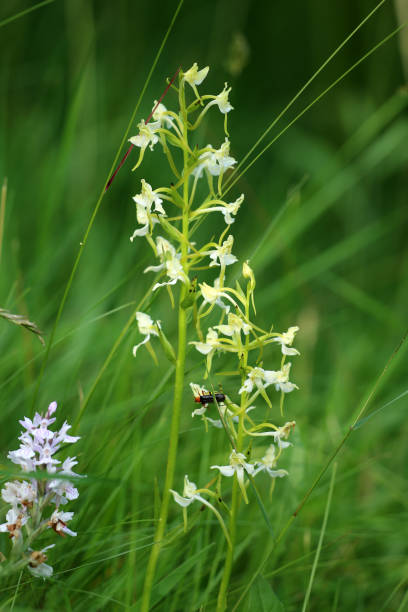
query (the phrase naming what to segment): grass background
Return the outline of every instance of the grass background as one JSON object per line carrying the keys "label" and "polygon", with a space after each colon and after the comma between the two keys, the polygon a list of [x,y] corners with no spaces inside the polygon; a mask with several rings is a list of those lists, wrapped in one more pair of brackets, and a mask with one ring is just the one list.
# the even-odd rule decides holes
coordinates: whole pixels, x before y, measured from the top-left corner
{"label": "grass background", "polygon": [[[285,454],[290,477],[278,483],[271,502],[266,478],[258,485],[276,535],[281,530],[342,437],[405,331],[408,293],[407,194],[408,130],[406,80],[408,57],[404,53],[405,30],[368,59],[288,130],[251,168],[232,190],[231,199],[243,191],[247,197],[234,226],[235,254],[250,259],[257,275],[257,303],[260,325],[274,324],[278,330],[298,323],[300,356],[292,371],[300,390],[287,398],[286,415],[297,422],[294,447]],[[0,587],[0,609],[91,610],[136,609],[152,535],[158,495],[163,481],[170,410],[172,370],[162,358],[157,369],[145,352],[134,359],[130,351],[138,336],[133,324],[95,387],[95,380],[112,347],[152,280],[141,273],[152,257],[143,242],[128,242],[136,221],[131,196],[139,191],[140,177],[159,187],[170,179],[159,152],[147,153],[142,168],[132,175],[128,161],[102,201],[59,324],[37,398],[41,410],[56,398],[62,418],[74,421],[93,387],[79,426],[79,471],[89,475],[75,504],[77,539],[58,542],[49,559],[56,574],[45,584],[24,574],[17,592],[17,576]],[[57,0],[0,27],[0,177],[9,179],[0,265],[0,306],[28,316],[42,328],[47,342],[83,234],[154,58],[175,9],[176,2]],[[208,0],[203,3],[185,1],[136,117],[146,117],[178,65],[212,65],[203,91],[218,92],[226,79],[233,86],[229,126],[234,157],[240,159],[308,78],[375,5],[369,1],[291,2]],[[406,395],[353,433],[339,456],[326,532],[309,602],[309,610],[407,610]],[[153,600],[157,610],[213,610],[222,563],[225,541],[215,521],[205,512],[192,512],[192,529],[185,537],[181,532],[182,515],[174,504],[170,526],[174,539],[162,553]],[[265,565],[239,610],[301,610],[327,502],[330,476],[326,475]],[[5,469],[7,450],[17,447],[18,419],[30,413],[45,350],[34,336],[0,319],[0,463]],[[398,4],[387,1],[307,90],[270,134],[271,138],[361,56],[396,27]],[[176,487],[181,490],[184,472],[201,484],[209,479],[208,465],[220,461],[225,442],[216,431],[204,436],[201,424],[191,420],[191,395],[186,388]],[[269,535],[255,498],[240,514],[238,555],[231,584],[231,606],[259,566]],[[402,347],[370,407],[374,411],[407,391],[406,346]],[[151,310],[174,339],[175,324],[165,292],[154,300]],[[203,143],[222,140],[222,123],[207,121],[200,134]],[[5,1],[0,8],[0,22],[31,6],[27,1]],[[199,380],[202,362],[190,351],[187,380]],[[235,393],[231,380],[221,380],[229,394]],[[2,537],[0,550],[7,552],[8,540]]]}

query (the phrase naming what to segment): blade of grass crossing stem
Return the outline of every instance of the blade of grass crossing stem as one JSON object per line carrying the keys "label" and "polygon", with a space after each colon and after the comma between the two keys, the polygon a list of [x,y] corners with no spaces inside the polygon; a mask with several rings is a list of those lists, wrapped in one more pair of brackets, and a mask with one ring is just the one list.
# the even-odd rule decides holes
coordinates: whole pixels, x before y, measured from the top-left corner
{"label": "blade of grass crossing stem", "polygon": [[14,609],[15,604],[17,596],[21,581],[21,576],[22,578],[23,571],[21,570],[19,574],[18,581],[16,587],[11,604],[10,611],[12,612]]}
{"label": "blade of grass crossing stem", "polygon": [[220,197],[223,198],[242,177],[252,166],[276,141],[310,109],[328,93],[339,83],[377,50],[399,33],[406,26],[406,22],[395,29],[387,36],[374,46],[339,77],[329,85],[326,89],[301,111],[297,114],[293,120],[291,121],[256,155],[238,175],[235,179],[228,183],[227,189],[223,191]]}
{"label": "blade of grass crossing stem", "polygon": [[50,337],[41,367],[32,403],[32,413],[34,411],[42,378],[49,356],[52,347],[55,334],[63,310],[84,249],[90,232],[102,201],[105,191],[105,187],[117,165],[119,157],[130,131],[140,105],[152,76],[155,68],[161,55],[169,35],[173,27],[184,0],[180,0],[167,30],[162,41],[135,106],[125,132],[97,201],[82,240],[67,283],[60,303],[55,321],[51,331]]}
{"label": "blade of grass crossing stem", "polygon": [[349,41],[386,1],[387,0],[381,0],[374,8],[340,44],[329,56],[298,91],[295,95],[278,115],[271,123],[246,154],[231,174],[226,181],[226,187],[234,176],[271,130],[287,112],[301,95],[317,77],[331,61],[342,49]]}
{"label": "blade of grass crossing stem", "polygon": [[255,481],[252,475],[247,472],[247,476],[249,480],[254,491],[257,502],[267,527],[269,531],[273,538],[273,529],[268,516],[265,508],[262,501],[257,488],[255,484]]}
{"label": "blade of grass crossing stem", "polygon": [[368,415],[364,418],[360,420],[355,424],[354,429],[355,430],[359,428],[370,419],[381,411],[385,408],[388,407],[397,401],[408,395],[408,390],[405,390],[405,391],[385,404],[375,410]]}
{"label": "blade of grass crossing stem", "polygon": [[396,356],[407,339],[408,331],[407,331],[388,359],[382,371],[375,382],[368,396],[358,411],[357,415],[353,420],[346,433],[329,458],[302,499],[298,506],[280,532],[271,550],[266,552],[260,564],[249,581],[239,599],[232,610],[232,612],[236,611],[248,592],[256,578],[262,570],[268,559],[295,519],[299,514],[331,464],[347,441],[353,431],[355,426],[361,418],[367,409],[378,388],[380,383],[388,372]]}
{"label": "blade of grass crossing stem", "polygon": [[312,569],[301,612],[306,612],[310,597],[315,575],[321,552],[323,540],[326,530],[328,518],[330,510],[337,468],[337,463],[334,463],[332,473],[324,516],[317,547],[315,557],[313,562]]}
{"label": "blade of grass crossing stem", "polygon": [[[309,552],[299,557],[297,557],[293,560],[275,569],[276,570],[269,571],[264,575],[269,578],[270,578],[279,574],[286,571],[286,570],[295,566],[303,561],[307,560],[311,557],[316,554],[316,549],[314,549]],[[344,536],[339,536],[339,537],[326,543],[322,548],[322,550],[332,548],[334,544],[336,544],[340,542]]]}
{"label": "blade of grass crossing stem", "polygon": [[394,588],[382,607],[379,612],[385,612],[390,609],[390,604],[396,594],[400,589],[408,580],[408,576],[404,576],[398,583]]}
{"label": "blade of grass crossing stem", "polygon": [[335,593],[333,601],[332,610],[331,608],[332,612],[336,612],[338,608],[338,604],[340,593],[340,581],[338,581],[336,586]]}
{"label": "blade of grass crossing stem", "polygon": [[4,26],[34,11],[55,1],[56,0],[45,0],[29,8],[19,12],[14,15],[7,18],[0,22],[0,27]]}
{"label": "blade of grass crossing stem", "polygon": [[402,600],[400,605],[397,610],[397,612],[403,612],[407,610],[408,602],[408,590],[406,590],[405,595]]}

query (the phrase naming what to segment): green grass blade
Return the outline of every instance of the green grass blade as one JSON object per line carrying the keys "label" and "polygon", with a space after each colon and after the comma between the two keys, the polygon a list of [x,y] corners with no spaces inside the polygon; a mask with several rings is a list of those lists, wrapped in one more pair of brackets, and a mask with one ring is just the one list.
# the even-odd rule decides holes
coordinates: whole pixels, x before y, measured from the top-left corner
{"label": "green grass blade", "polygon": [[314,559],[311,573],[308,585],[302,607],[302,612],[305,612],[308,606],[314,580],[315,575],[321,552],[322,546],[323,541],[326,530],[331,504],[337,468],[337,462],[333,466],[332,474],[330,482],[328,495],[325,509],[324,516],[317,547],[316,552]]}
{"label": "green grass blade", "polygon": [[15,21],[20,18],[38,9],[55,1],[56,0],[44,0],[33,6],[5,19],[1,21],[0,22],[0,27],[4,26],[10,23]]}
{"label": "green grass blade", "polygon": [[324,69],[336,56],[351,39],[374,14],[382,6],[386,0],[381,0],[374,8],[356,27],[341,43],[329,56],[312,75],[271,123],[245,155],[225,182],[225,186],[227,187],[233,178],[246,161],[252,154],[272,129],[293,105],[302,94]]}
{"label": "green grass blade", "polygon": [[397,35],[406,25],[405,23],[395,29],[367,52],[357,61],[333,82],[318,96],[299,113],[295,117],[292,121],[291,121],[258,153],[252,161],[248,163],[244,169],[240,172],[236,178],[229,183],[226,189],[222,194],[223,198],[232,188],[246,173],[267,150],[291,127],[309,110],[346,77],[361,64],[386,43]]}
{"label": "green grass blade", "polygon": [[398,401],[407,395],[408,395],[408,390],[405,390],[405,391],[385,404],[375,410],[368,415],[364,418],[359,420],[354,426],[354,430],[358,429],[374,416],[376,415],[385,408],[386,408]]}

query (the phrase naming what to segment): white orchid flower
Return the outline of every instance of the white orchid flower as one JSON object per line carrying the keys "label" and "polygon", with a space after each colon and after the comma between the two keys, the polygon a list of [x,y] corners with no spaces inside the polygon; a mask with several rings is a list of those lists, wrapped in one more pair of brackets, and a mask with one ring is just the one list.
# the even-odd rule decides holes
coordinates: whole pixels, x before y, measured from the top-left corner
{"label": "white orchid flower", "polygon": [[145,151],[148,146],[153,152],[154,145],[158,142],[159,138],[156,132],[161,128],[161,121],[150,122],[146,124],[143,118],[138,125],[139,133],[135,136],[131,137],[129,140],[132,144],[140,149],[139,158],[132,170],[134,170],[140,165],[143,159]]}
{"label": "white orchid flower", "polygon": [[211,210],[218,210],[223,213],[225,222],[227,225],[231,225],[235,220],[232,215],[236,215],[244,199],[244,194],[241,194],[234,202],[230,203],[225,203],[225,205],[220,207],[215,207]]}
{"label": "white orchid flower", "polygon": [[298,350],[294,348],[290,348],[294,340],[296,334],[299,329],[299,326],[291,326],[285,333],[281,334],[277,337],[273,338],[273,341],[281,344],[282,354],[287,355],[298,355],[300,354]]}
{"label": "white orchid flower", "polygon": [[156,99],[154,102],[153,109],[155,109],[152,116],[155,121],[159,122],[161,126],[165,126],[169,128],[173,127],[174,123],[169,111],[167,109],[164,104],[160,103],[158,105]]}
{"label": "white orchid flower", "polygon": [[291,421],[284,424],[284,426],[277,428],[277,427],[273,430],[269,430],[257,432],[250,431],[250,435],[256,437],[273,437],[275,443],[277,443],[279,449],[283,449],[293,445],[292,443],[285,441],[288,437],[290,433],[291,429],[295,428],[296,422],[294,421]]}
{"label": "white orchid flower", "polygon": [[232,110],[234,110],[230,103],[228,97],[231,90],[231,87],[228,88],[228,83],[224,83],[224,88],[215,98],[209,105],[213,105],[214,104],[218,105],[219,109],[221,113],[226,114]]}
{"label": "white orchid flower", "polygon": [[151,290],[154,291],[160,287],[168,285],[174,285],[179,280],[184,283],[188,283],[188,278],[180,261],[181,255],[180,253],[176,253],[176,249],[169,241],[159,235],[156,241],[157,254],[161,261],[161,263],[155,266],[148,266],[144,271],[144,273],[152,271],[157,272],[163,270],[165,270],[169,280],[161,283],[156,283]]}
{"label": "white orchid flower", "polygon": [[183,73],[183,79],[191,86],[198,97],[199,97],[196,87],[201,84],[206,77],[209,70],[209,66],[208,66],[200,70],[199,71],[197,63],[194,63],[190,69]]}
{"label": "white orchid flower", "polygon": [[236,160],[229,155],[230,149],[230,141],[226,138],[224,142],[219,149],[214,149],[211,144],[206,145],[208,150],[199,156],[197,166],[193,169],[191,173],[198,178],[201,178],[204,169],[207,169],[210,174],[214,176],[218,176],[229,168],[236,164]]}
{"label": "white orchid flower", "polygon": [[259,367],[252,368],[248,374],[248,377],[239,391],[240,394],[244,392],[251,393],[255,386],[260,391],[262,391],[272,384],[274,384],[277,391],[283,391],[284,393],[288,393],[294,390],[297,386],[289,381],[289,374],[291,363],[288,363],[283,366],[282,370],[275,371],[271,370],[265,370]]}
{"label": "white orchid flower", "polygon": [[207,356],[207,371],[210,372],[212,363],[212,359],[214,354],[217,350],[222,350],[222,347],[219,341],[217,332],[210,327],[207,333],[205,342],[201,342],[195,341],[191,342],[200,353]]}
{"label": "white orchid flower", "polygon": [[288,437],[291,431],[295,427],[296,423],[295,421],[286,422],[283,426],[279,428],[275,431],[270,434],[274,439],[280,449],[287,448],[288,446],[292,446],[292,443],[285,441]]}
{"label": "white orchid flower", "polygon": [[146,337],[138,344],[133,347],[133,355],[136,356],[137,351],[140,346],[149,342],[151,335],[159,336],[160,321],[154,322],[151,317],[147,314],[142,312],[137,312],[136,316],[139,332]]}
{"label": "white orchid flower", "polygon": [[281,391],[284,393],[290,393],[295,389],[299,389],[297,385],[289,381],[289,376],[291,365],[292,364],[289,362],[284,364],[284,365],[280,371],[273,372],[276,378],[272,381],[277,391]]}
{"label": "white orchid flower", "polygon": [[189,481],[187,474],[184,478],[184,482],[183,497],[177,492],[171,489],[170,490],[173,495],[174,499],[176,503],[183,507],[187,507],[196,500],[198,500],[203,503],[203,499],[198,492],[197,488],[196,483]]}
{"label": "white orchid flower", "polygon": [[172,285],[176,284],[179,280],[184,283],[188,283],[188,279],[185,273],[182,265],[180,261],[180,254],[173,255],[171,253],[169,258],[168,257],[162,266],[150,267],[150,269],[156,268],[157,270],[161,269],[165,269],[166,273],[170,280],[161,283],[157,283],[153,286],[152,291],[154,291],[160,287],[165,286]]}
{"label": "white orchid flower", "polygon": [[256,367],[251,369],[249,373],[247,378],[238,393],[241,394],[244,392],[251,393],[254,387],[260,390],[264,389],[269,385],[273,383],[267,381],[267,371],[260,367]]}
{"label": "white orchid flower", "polygon": [[282,469],[274,470],[277,460],[276,453],[274,445],[270,445],[266,452],[264,456],[260,461],[256,461],[255,464],[254,476],[262,471],[266,471],[272,479],[277,477],[281,478],[289,474],[286,470]]}
{"label": "white orchid flower", "polygon": [[[183,514],[188,506],[195,501],[198,501],[210,509],[216,516],[220,524],[229,545],[230,547],[231,544],[229,536],[223,520],[220,514],[211,503],[206,500],[201,494],[201,492],[213,493],[209,491],[197,489],[196,483],[189,481],[187,474],[184,479],[183,497],[178,492],[171,489],[170,490],[176,503],[183,507]],[[187,525],[186,514],[184,514],[185,530]]]}
{"label": "white orchid flower", "polygon": [[231,252],[233,245],[234,239],[231,234],[221,245],[217,247],[213,250],[207,253],[211,260],[210,267],[215,266],[220,266],[224,267],[232,264],[238,261],[237,257],[231,254]]}
{"label": "white orchid flower", "polygon": [[[142,227],[134,231],[131,237],[129,238],[132,243],[134,239],[139,236],[145,236],[149,231],[149,224],[150,220],[149,215],[146,208],[142,205],[138,203],[136,206],[136,213],[137,221]],[[152,219],[152,224],[157,220]]]}
{"label": "white orchid flower", "polygon": [[230,149],[230,142],[227,137],[224,142],[218,150],[214,150],[213,154],[211,156],[207,165],[209,171],[212,175],[217,176],[224,172],[229,168],[236,164],[236,160],[229,155]]}
{"label": "white orchid flower", "polygon": [[142,190],[140,194],[136,194],[133,198],[134,201],[144,207],[147,211],[151,212],[154,203],[154,211],[165,216],[166,216],[165,210],[163,209],[162,204],[163,201],[158,195],[152,188],[150,184],[143,179],[141,179],[142,186]]}
{"label": "white orchid flower", "polygon": [[214,326],[214,329],[216,329],[222,334],[229,337],[240,336],[243,331],[244,335],[248,335],[251,329],[251,325],[245,322],[242,318],[237,315],[233,313],[228,313],[228,324],[222,324]]}
{"label": "white orchid flower", "polygon": [[246,461],[246,456],[242,453],[237,453],[234,449],[229,456],[229,465],[223,466],[215,465],[210,467],[213,469],[218,469],[223,476],[232,477],[235,473],[246,504],[248,502],[245,487],[244,476],[245,470],[249,475],[254,475],[254,466]]}
{"label": "white orchid flower", "polygon": [[162,206],[162,200],[152,188],[151,185],[143,179],[141,180],[142,186],[142,190],[140,194],[136,194],[133,198],[136,204],[136,214],[138,223],[143,226],[142,227],[134,231],[133,235],[129,238],[132,242],[135,237],[146,235],[149,231],[149,226],[158,223],[158,219],[151,216],[152,208],[154,204],[154,212],[161,215],[166,216],[165,211]]}
{"label": "white orchid flower", "polygon": [[158,265],[154,266],[148,266],[144,271],[144,273],[151,271],[157,272],[163,270],[165,266],[166,259],[180,258],[176,253],[176,249],[169,241],[159,235],[156,240],[156,248],[157,254],[162,263]]}
{"label": "white orchid flower", "polygon": [[194,344],[197,350],[201,353],[207,356],[211,352],[213,352],[220,347],[217,332],[210,328],[209,329],[206,336],[206,342],[200,342],[194,341],[189,344]]}
{"label": "white orchid flower", "polygon": [[231,296],[229,296],[225,288],[219,288],[220,281],[219,277],[214,281],[214,286],[211,286],[206,283],[198,284],[204,301],[203,304],[207,303],[211,305],[215,304],[219,306],[223,309],[228,313],[230,309],[229,305],[225,305],[221,298],[225,298],[237,307],[236,303]]}
{"label": "white orchid flower", "polygon": [[241,205],[244,200],[244,194],[240,194],[242,195],[237,198],[237,200],[231,203],[224,203],[220,206],[214,206],[209,208],[205,208],[200,210],[200,214],[213,212],[216,211],[222,212],[226,224],[231,225],[235,220],[232,215],[236,215]]}
{"label": "white orchid flower", "polygon": [[198,158],[198,162],[191,172],[192,175],[198,178],[201,178],[203,174],[203,170],[206,169],[208,170],[210,166],[213,166],[214,162],[212,159],[214,149],[211,144],[208,144],[206,148],[210,149],[201,154]]}
{"label": "white orchid flower", "polygon": [[166,239],[160,236],[158,236],[156,240],[156,246],[157,252],[159,257],[168,255],[169,253],[173,258],[176,254],[176,250],[174,246]]}
{"label": "white orchid flower", "polygon": [[156,133],[161,126],[160,121],[145,123],[146,122],[142,119],[140,123],[137,126],[139,130],[139,134],[128,139],[135,146],[139,147],[143,152],[148,146],[152,150],[159,139]]}

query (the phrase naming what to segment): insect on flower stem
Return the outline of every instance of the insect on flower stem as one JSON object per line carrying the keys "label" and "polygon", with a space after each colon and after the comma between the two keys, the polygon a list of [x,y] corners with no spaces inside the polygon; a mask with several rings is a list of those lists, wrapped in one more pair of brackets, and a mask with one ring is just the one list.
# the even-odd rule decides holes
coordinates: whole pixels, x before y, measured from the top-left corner
{"label": "insect on flower stem", "polygon": [[203,404],[214,403],[214,399],[217,403],[220,402],[224,402],[225,400],[225,395],[222,393],[217,393],[213,394],[205,394],[197,396],[194,398],[194,402]]}
{"label": "insect on flower stem", "polygon": [[[145,123],[146,124],[150,121],[154,113],[164,98],[177,76],[181,69],[181,66],[179,66],[159,99],[146,120]],[[105,189],[105,193],[109,189],[118,172],[125,162],[130,153],[134,147],[134,144],[131,144],[120,162],[110,178],[107,183]]]}

